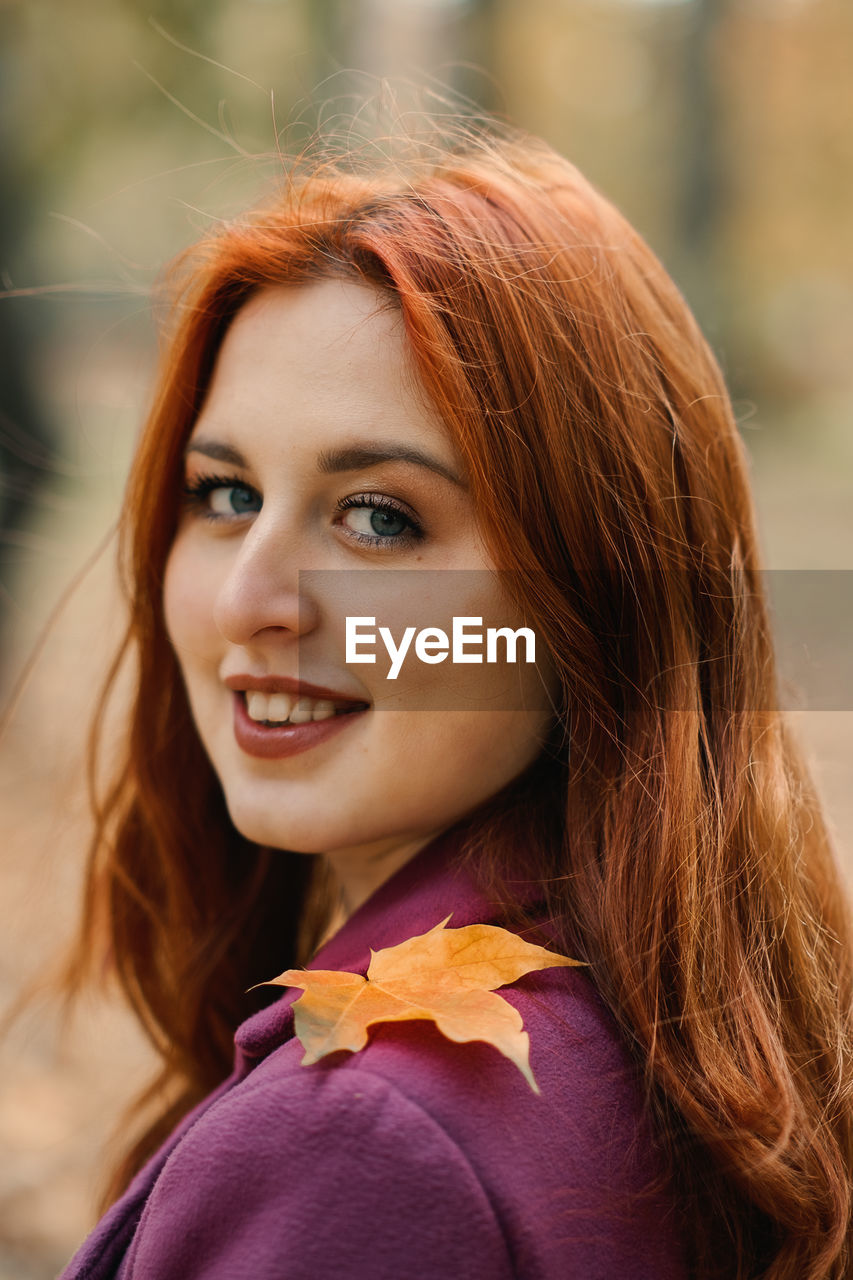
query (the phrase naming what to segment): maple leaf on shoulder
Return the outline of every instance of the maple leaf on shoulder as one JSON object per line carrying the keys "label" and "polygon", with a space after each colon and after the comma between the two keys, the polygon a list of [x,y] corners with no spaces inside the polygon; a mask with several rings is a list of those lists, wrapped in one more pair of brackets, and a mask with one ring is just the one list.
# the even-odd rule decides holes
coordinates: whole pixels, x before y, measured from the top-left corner
{"label": "maple leaf on shoulder", "polygon": [[427,932],[371,954],[367,976],[345,971],[288,969],[268,984],[303,988],[304,993],[294,1004],[295,1033],[305,1049],[301,1065],[309,1065],[338,1050],[358,1051],[367,1044],[369,1028],[376,1023],[419,1019],[432,1021],[441,1033],[454,1042],[484,1041],[492,1045],[517,1066],[534,1092],[540,1093],[529,1063],[529,1037],[517,1010],[493,990],[534,971],[557,966],[576,966],[584,964],[525,941],[509,930],[481,923],[448,930],[449,916]]}

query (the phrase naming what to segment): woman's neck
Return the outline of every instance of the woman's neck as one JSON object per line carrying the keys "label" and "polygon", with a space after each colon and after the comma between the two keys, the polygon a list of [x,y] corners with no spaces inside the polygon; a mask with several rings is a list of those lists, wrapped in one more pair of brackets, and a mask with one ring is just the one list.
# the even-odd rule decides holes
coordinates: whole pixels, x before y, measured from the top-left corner
{"label": "woman's neck", "polygon": [[317,950],[327,942],[375,891],[439,834],[438,830],[403,842],[398,841],[368,850],[345,850],[322,857],[327,871],[327,918]]}

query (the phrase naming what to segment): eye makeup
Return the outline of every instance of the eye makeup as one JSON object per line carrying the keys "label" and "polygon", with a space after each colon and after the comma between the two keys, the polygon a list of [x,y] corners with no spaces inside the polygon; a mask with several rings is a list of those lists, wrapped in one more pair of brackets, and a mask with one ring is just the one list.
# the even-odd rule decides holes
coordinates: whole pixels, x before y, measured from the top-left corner
{"label": "eye makeup", "polygon": [[[423,540],[424,532],[420,523],[408,507],[384,494],[371,492],[346,496],[335,503],[334,512],[342,518],[336,522],[346,529],[348,537],[362,545],[389,550],[409,546]],[[193,516],[212,522],[232,522],[257,514],[262,508],[263,498],[256,488],[234,476],[219,474],[200,474],[186,480],[183,489],[186,507]],[[365,512],[361,529],[346,521],[346,512]]]}

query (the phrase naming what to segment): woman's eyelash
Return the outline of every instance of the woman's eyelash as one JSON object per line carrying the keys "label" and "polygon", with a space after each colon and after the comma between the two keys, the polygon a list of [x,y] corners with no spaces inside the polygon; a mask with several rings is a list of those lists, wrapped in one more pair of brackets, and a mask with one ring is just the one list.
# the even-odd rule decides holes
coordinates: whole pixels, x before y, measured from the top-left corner
{"label": "woman's eyelash", "polygon": [[[219,490],[230,489],[252,495],[252,499],[261,497],[253,487],[233,476],[207,474],[186,480],[183,487],[184,498],[189,507],[205,518],[214,521],[229,518],[210,509],[208,500],[213,493]],[[233,516],[238,517],[242,513],[234,512]]]}
{"label": "woman's eyelash", "polygon": [[423,528],[417,520],[395,501],[382,494],[360,494],[341,499],[336,505],[339,512],[356,509],[366,509],[380,512],[403,521],[406,526],[405,531],[395,536],[362,533],[349,529],[350,536],[367,545],[388,547],[406,545],[422,540],[424,536]]}
{"label": "woman's eyelash", "polygon": [[190,500],[203,500],[213,491],[220,488],[240,488],[252,491],[252,486],[243,483],[233,476],[215,475],[203,475],[185,481],[183,488],[184,495]]}
{"label": "woman's eyelash", "polygon": [[[388,547],[406,545],[422,540],[424,535],[422,525],[398,503],[382,494],[366,493],[340,499],[336,504],[336,511],[342,513],[348,510],[362,509],[381,512],[404,522],[406,529],[393,536],[379,533],[369,534],[348,528],[348,535],[364,545]],[[205,518],[214,521],[229,518],[210,510],[208,503],[211,494],[221,489],[241,490],[260,499],[258,492],[250,485],[233,476],[211,474],[196,477],[185,482],[183,492],[188,505]],[[238,517],[240,513],[235,512],[233,516]]]}

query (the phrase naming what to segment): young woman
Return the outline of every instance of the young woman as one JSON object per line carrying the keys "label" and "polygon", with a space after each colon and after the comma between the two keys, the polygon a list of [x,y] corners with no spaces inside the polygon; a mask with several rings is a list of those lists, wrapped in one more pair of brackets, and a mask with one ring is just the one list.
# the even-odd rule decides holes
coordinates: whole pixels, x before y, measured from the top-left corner
{"label": "young woman", "polygon": [[[129,481],[124,529],[137,681],[124,758],[99,816],[75,979],[96,956],[108,959],[163,1058],[157,1113],[114,1177],[112,1207],[64,1274],[101,1280],[515,1277],[531,1280],[746,1277],[798,1280],[848,1276],[853,1137],[850,924],[820,810],[780,715],[745,460],[719,370],[678,291],[643,241],[571,165],[531,138],[487,141],[473,134],[453,147],[394,164],[297,166],[269,206],[216,230],[184,259],[159,388]],[[425,933],[450,915],[449,927],[493,923],[585,963],[533,972],[500,992],[523,1017],[538,1092],[487,1042],[454,1043],[426,1021],[380,1023],[364,1048],[304,1065],[292,1010],[301,988],[246,990],[292,966],[365,974],[372,953]],[[393,683],[380,649],[375,664],[346,661],[343,629],[354,616],[389,621],[389,634],[474,618],[536,635],[535,664],[404,661]]]}

